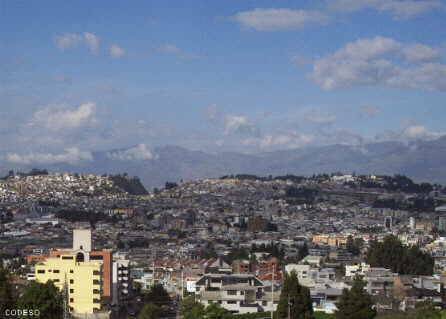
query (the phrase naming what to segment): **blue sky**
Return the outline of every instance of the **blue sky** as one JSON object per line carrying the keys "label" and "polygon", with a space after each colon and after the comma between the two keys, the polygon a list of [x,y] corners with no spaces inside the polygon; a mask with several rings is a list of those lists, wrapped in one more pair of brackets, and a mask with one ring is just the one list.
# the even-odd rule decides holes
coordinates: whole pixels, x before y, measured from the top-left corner
{"label": "blue sky", "polygon": [[155,146],[168,144],[209,151],[228,151],[257,152],[338,143],[359,145],[377,141],[431,139],[444,135],[446,77],[446,2],[433,0],[217,1],[0,1],[0,60],[0,129],[4,138],[0,143],[0,157],[6,162],[23,164],[88,160],[92,151],[132,147],[128,152],[117,152],[123,159],[150,160]]}

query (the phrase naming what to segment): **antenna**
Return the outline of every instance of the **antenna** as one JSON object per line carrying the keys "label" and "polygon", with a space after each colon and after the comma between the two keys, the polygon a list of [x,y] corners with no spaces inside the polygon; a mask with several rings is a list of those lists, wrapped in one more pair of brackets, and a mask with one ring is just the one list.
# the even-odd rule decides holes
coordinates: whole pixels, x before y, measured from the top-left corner
{"label": "antenna", "polygon": [[70,319],[69,307],[68,302],[68,288],[67,279],[67,275],[65,272],[65,277],[63,289],[63,319]]}

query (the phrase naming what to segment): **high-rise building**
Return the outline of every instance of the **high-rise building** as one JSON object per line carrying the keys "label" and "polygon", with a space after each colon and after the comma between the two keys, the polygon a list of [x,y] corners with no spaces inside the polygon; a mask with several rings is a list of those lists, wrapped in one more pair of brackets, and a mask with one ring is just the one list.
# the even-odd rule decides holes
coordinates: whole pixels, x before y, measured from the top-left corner
{"label": "high-rise building", "polygon": [[100,250],[96,251],[91,249],[91,230],[87,229],[87,230],[81,229],[83,230],[73,230],[73,249],[61,249],[55,250],[50,252],[50,257],[59,257],[64,254],[74,254],[78,251],[83,251],[86,259],[98,262],[102,264],[102,278],[103,286],[102,297],[106,300],[112,300],[112,291],[111,287],[112,275],[112,251],[108,250]]}
{"label": "high-rise building", "polygon": [[392,217],[390,216],[386,216],[384,221],[384,225],[386,229],[391,229],[392,227]]}
{"label": "high-rise building", "polygon": [[45,283],[50,280],[54,282],[55,286],[62,290],[67,284],[68,296],[68,304],[70,311],[79,314],[91,314],[101,309],[102,271],[102,267],[101,263],[93,261],[88,261],[83,252],[80,251],[74,255],[69,253],[60,255],[60,257],[51,257],[42,262],[37,264],[35,268],[35,281]]}
{"label": "high-rise building", "polygon": [[409,220],[409,226],[411,230],[415,230],[416,228],[416,222],[415,217],[410,217]]}
{"label": "high-rise building", "polygon": [[439,217],[438,230],[442,232],[446,231],[446,216],[441,216]]}
{"label": "high-rise building", "polygon": [[91,235],[91,230],[87,229],[77,229],[73,231],[73,249],[58,249],[52,251],[36,265],[35,276],[37,281],[41,282],[45,282],[49,280],[54,280],[57,287],[63,289],[65,282],[68,287],[69,305],[72,312],[78,314],[90,314],[97,311],[101,308],[101,302],[106,303],[112,301],[112,250],[102,250],[98,251],[92,250]]}
{"label": "high-rise building", "polygon": [[131,287],[130,278],[130,260],[118,257],[114,258],[112,272],[112,284],[113,294],[112,292],[113,298],[112,303],[116,305],[121,303],[129,299]]}

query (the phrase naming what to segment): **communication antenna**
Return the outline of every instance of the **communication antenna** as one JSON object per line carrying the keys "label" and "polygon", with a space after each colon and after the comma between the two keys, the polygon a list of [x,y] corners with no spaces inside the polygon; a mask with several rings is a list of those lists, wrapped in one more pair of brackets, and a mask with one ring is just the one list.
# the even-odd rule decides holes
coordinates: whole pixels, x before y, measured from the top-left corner
{"label": "communication antenna", "polygon": [[63,319],[70,319],[71,317],[69,312],[68,297],[68,287],[67,280],[67,276],[65,273],[65,279],[63,289]]}

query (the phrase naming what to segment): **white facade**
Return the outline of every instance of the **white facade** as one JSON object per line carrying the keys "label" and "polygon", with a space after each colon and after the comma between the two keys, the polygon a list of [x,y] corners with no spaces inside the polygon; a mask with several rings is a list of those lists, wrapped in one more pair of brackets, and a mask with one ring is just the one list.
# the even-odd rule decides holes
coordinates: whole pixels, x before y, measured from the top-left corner
{"label": "white facade", "polygon": [[82,250],[87,252],[91,252],[91,248],[92,242],[91,238],[92,238],[90,229],[74,229],[73,232],[73,250]]}

